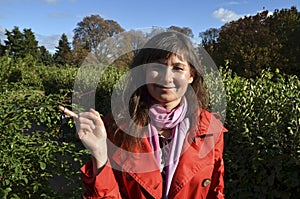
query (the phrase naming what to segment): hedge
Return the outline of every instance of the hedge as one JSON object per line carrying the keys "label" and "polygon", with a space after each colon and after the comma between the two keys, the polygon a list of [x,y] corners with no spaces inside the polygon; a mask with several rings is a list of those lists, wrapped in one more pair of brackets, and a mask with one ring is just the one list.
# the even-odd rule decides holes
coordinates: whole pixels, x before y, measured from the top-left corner
{"label": "hedge", "polygon": [[[83,186],[80,179],[79,168],[89,157],[88,152],[74,136],[74,123],[70,120],[65,122],[57,108],[58,104],[70,105],[74,80],[78,68],[51,68],[27,61],[14,62],[2,56],[0,76],[1,87],[0,102],[0,148],[0,198],[77,198],[83,192]],[[229,131],[225,136],[225,148],[224,152],[225,168],[225,192],[227,198],[297,198],[300,193],[300,98],[300,80],[295,76],[287,76],[278,71],[274,73],[263,71],[260,77],[253,79],[246,79],[235,75],[229,69],[221,68],[220,72],[224,85],[227,105],[226,110],[225,126]],[[95,97],[97,102],[96,108],[104,114],[110,110],[110,94],[116,81],[125,71],[111,67],[100,78]],[[34,78],[24,78],[24,74],[30,74],[34,71]],[[21,71],[21,78],[17,79],[11,78],[12,74],[20,76],[20,72],[12,71]],[[221,100],[212,95],[212,104]]]}

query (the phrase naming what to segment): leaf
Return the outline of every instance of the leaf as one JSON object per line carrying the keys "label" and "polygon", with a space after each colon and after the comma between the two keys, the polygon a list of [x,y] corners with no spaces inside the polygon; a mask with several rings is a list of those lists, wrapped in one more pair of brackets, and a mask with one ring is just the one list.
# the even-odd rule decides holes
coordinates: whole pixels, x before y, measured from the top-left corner
{"label": "leaf", "polygon": [[41,169],[44,170],[46,169],[46,164],[43,162],[39,162],[40,166]]}

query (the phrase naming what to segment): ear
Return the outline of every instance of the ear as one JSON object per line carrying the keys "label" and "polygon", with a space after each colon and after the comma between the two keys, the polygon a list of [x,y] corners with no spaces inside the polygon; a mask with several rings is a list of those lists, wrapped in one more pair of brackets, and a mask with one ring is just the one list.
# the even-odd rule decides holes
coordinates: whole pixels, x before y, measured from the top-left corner
{"label": "ear", "polygon": [[193,77],[192,74],[188,80],[188,82],[190,85],[193,81]]}

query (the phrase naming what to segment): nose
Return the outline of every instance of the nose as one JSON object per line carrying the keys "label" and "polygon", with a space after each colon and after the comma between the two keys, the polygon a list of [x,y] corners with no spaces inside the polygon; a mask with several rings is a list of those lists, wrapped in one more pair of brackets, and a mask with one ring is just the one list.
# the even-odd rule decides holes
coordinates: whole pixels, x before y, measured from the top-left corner
{"label": "nose", "polygon": [[173,73],[170,67],[166,66],[162,72],[162,79],[163,83],[171,83],[173,79]]}

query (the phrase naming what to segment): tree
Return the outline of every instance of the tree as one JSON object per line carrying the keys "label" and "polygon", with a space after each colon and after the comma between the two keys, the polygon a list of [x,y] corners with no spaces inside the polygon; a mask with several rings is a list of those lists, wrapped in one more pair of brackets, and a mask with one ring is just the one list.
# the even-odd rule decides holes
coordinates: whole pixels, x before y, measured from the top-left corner
{"label": "tree", "polygon": [[177,26],[169,26],[171,27],[167,28],[167,30],[173,30],[184,34],[188,36],[189,37],[193,38],[194,36],[194,35],[191,29],[187,27],[183,27],[181,28]]}
{"label": "tree", "polygon": [[7,38],[8,39],[4,41],[6,47],[5,47],[8,52],[9,55],[13,57],[21,57],[22,53],[24,53],[20,51],[23,51],[22,48],[24,44],[23,39],[23,35],[21,31],[20,31],[18,27],[13,27],[15,28],[11,31],[10,31],[6,29],[5,32],[6,32],[5,34]]}
{"label": "tree", "polygon": [[70,44],[66,35],[67,34],[62,34],[61,38],[60,38],[58,47],[55,48],[57,49],[54,55],[54,60],[57,65],[61,66],[65,66],[67,64],[72,64],[72,54]]}
{"label": "tree", "polygon": [[241,18],[239,20],[228,23],[221,27],[217,39],[215,39],[214,32],[208,31],[200,35],[207,39],[206,36],[211,34],[212,38],[208,37],[208,39],[203,42],[205,48],[210,54],[218,66],[228,63],[230,68],[239,75],[249,77],[253,77],[259,75],[262,69],[270,69],[274,71],[279,68],[284,73],[300,75],[300,60],[299,56],[300,52],[300,42],[298,38],[300,34],[300,14],[294,6],[290,9],[275,10],[273,14],[271,14],[266,10],[255,15]]}
{"label": "tree", "polygon": [[300,42],[299,38],[300,32],[300,12],[297,11],[296,7],[292,7],[289,9],[275,10],[273,14],[269,17],[268,21],[269,27],[271,32],[274,32],[280,43],[281,48],[280,49],[280,54],[282,57],[278,62],[278,68],[284,72],[290,74],[295,74],[300,76]]}
{"label": "tree", "polygon": [[272,68],[273,66],[280,58],[279,50],[280,46],[277,38],[274,32],[271,32],[267,23],[268,15],[268,11],[264,11],[252,16],[241,18],[239,20],[228,23],[221,27],[217,41],[213,46],[212,52],[211,56],[212,56],[217,65],[222,65],[227,61],[233,71],[240,75],[248,77],[253,77],[259,74],[262,69],[268,68]]}
{"label": "tree", "polygon": [[38,59],[39,56],[38,51],[38,41],[36,41],[34,33],[29,29],[23,29],[23,33],[20,31],[18,27],[13,27],[15,28],[11,31],[6,30],[5,34],[7,38],[8,39],[4,41],[6,46],[5,47],[8,52],[8,54],[16,59],[19,58],[23,58],[29,55],[30,55],[34,58]]}
{"label": "tree", "polygon": [[44,47],[46,46],[43,46],[39,47],[39,49],[40,59],[43,64],[47,66],[51,66],[53,63],[53,57],[49,51]]}
{"label": "tree", "polygon": [[202,46],[206,49],[209,49],[212,45],[216,43],[219,36],[220,30],[220,29],[215,28],[211,28],[203,32],[199,33],[199,38],[201,38],[201,42]]}
{"label": "tree", "polygon": [[139,30],[131,30],[127,32],[131,36],[129,37],[130,43],[131,44],[133,51],[134,49],[134,54],[135,56],[138,51],[138,49],[142,48],[145,44],[147,40],[146,38],[146,34]]}
{"label": "tree", "polygon": [[3,56],[5,53],[5,46],[3,45],[2,44],[0,40],[0,56]]}
{"label": "tree", "polygon": [[38,59],[39,56],[38,51],[38,41],[36,39],[34,33],[30,30],[32,29],[23,29],[23,33],[24,39],[23,38],[25,48],[24,51],[28,54],[29,54],[35,58]]}
{"label": "tree", "polygon": [[219,36],[220,30],[220,29],[215,28],[211,28],[203,32],[199,33],[199,38],[201,38],[201,44],[199,44],[199,47],[204,48],[211,57],[212,57],[215,51],[215,49],[214,48],[217,42]]}
{"label": "tree", "polygon": [[104,40],[117,34],[125,30],[116,22],[112,20],[105,20],[98,15],[92,15],[84,18],[83,21],[79,22],[74,30],[73,44],[74,52],[75,56],[76,54],[77,63],[81,63],[83,57],[82,53],[86,55],[88,51],[97,55],[102,53],[103,49],[103,46],[99,46],[100,43],[104,41]]}

